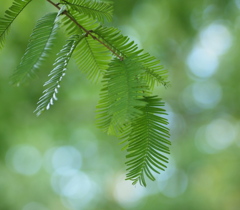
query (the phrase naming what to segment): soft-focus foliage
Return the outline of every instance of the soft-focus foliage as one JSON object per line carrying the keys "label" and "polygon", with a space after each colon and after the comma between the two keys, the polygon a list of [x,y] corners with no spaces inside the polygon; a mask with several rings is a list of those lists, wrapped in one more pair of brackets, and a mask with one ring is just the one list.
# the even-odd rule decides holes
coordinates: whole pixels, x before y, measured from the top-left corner
{"label": "soft-focus foliage", "polygon": [[[170,167],[145,189],[132,187],[131,182],[124,181],[125,177],[124,159],[116,139],[111,139],[93,126],[95,106],[101,87],[90,84],[84,75],[75,70],[75,64],[70,62],[74,76],[68,74],[62,84],[63,88],[59,95],[61,99],[49,113],[38,118],[32,113],[39,96],[42,92],[41,85],[46,79],[48,71],[51,67],[50,63],[44,66],[44,72],[40,72],[39,80],[32,82],[31,87],[15,88],[9,85],[9,78],[17,64],[27,45],[27,40],[36,21],[43,15],[42,10],[52,8],[41,1],[31,4],[12,27],[0,57],[1,68],[0,73],[0,99],[1,103],[0,116],[0,171],[0,195],[1,199],[0,208],[5,210],[20,209],[26,210],[35,209],[47,210],[88,209],[104,210],[117,209],[151,210],[160,209],[209,209],[218,210],[239,209],[240,185],[239,175],[240,143],[239,139],[240,119],[239,81],[240,22],[239,18],[240,4],[239,0],[219,1],[165,1],[124,0],[115,2],[114,9],[117,15],[114,21],[126,35],[130,34],[133,40],[162,61],[171,74],[171,87],[158,89],[168,105],[164,108],[170,113],[169,118],[171,131],[172,150],[170,158]],[[10,5],[10,1],[2,1],[0,9],[1,15]]]}
{"label": "soft-focus foliage", "polygon": [[[127,37],[123,36],[116,28],[101,27],[105,31],[101,33],[100,26],[100,22],[104,19],[99,13],[106,15],[112,13],[112,6],[104,2],[91,2],[87,0],[75,1],[64,1],[56,4],[50,0],[46,0],[58,10],[58,13],[49,13],[38,20],[30,39],[27,49],[22,58],[20,63],[12,77],[13,84],[24,84],[28,79],[33,77],[53,49],[53,44],[56,39],[59,25],[66,27],[66,35],[73,34],[70,38],[69,44],[65,44],[58,54],[53,69],[48,76],[52,77],[44,85],[48,85],[37,103],[38,105],[35,111],[38,117],[43,112],[51,107],[57,99],[56,95],[58,92],[73,52],[80,70],[88,75],[93,80],[98,80],[100,75],[104,75],[104,86],[100,95],[104,95],[100,100],[100,116],[101,126],[108,134],[112,134],[118,137],[124,135],[126,147],[131,143],[131,149],[127,149],[132,152],[126,158],[134,157],[134,161],[131,160],[131,171],[129,172],[127,180],[132,180],[134,185],[139,182],[141,185],[146,186],[145,176],[154,181],[155,179],[151,171],[160,172],[153,168],[157,165],[162,165],[162,161],[166,162],[167,157],[162,154],[162,149],[155,146],[150,142],[161,143],[170,135],[165,135],[165,126],[169,120],[155,117],[161,113],[155,108],[148,104],[149,100],[147,100],[152,93],[145,77],[155,80],[151,84],[159,82],[159,78],[165,78],[166,75],[161,75],[161,71],[162,67],[154,57],[146,53],[140,54],[143,50],[139,50],[136,44]],[[137,135],[133,135],[135,129],[140,129],[147,130],[148,135],[141,140],[141,144],[136,144],[139,140]],[[147,120],[143,123],[140,123],[141,126],[137,128],[134,122],[139,118]],[[145,157],[150,155],[149,151],[154,150],[156,153],[155,158],[147,159]],[[156,122],[160,126],[154,126],[154,131],[149,129],[150,123],[152,127]],[[13,1],[13,6],[4,13],[7,14],[15,4]],[[66,19],[58,20],[62,14]],[[130,131],[126,136],[125,128]],[[9,21],[12,22],[12,17],[8,17]],[[149,113],[154,117],[148,118]],[[137,148],[134,152],[133,144]],[[162,166],[156,168],[163,170]],[[140,160],[139,156],[144,156]]]}
{"label": "soft-focus foliage", "polygon": [[6,12],[4,16],[5,17],[0,18],[0,47],[2,47],[6,34],[8,31],[8,30],[13,22],[22,11],[31,1],[32,0],[14,0],[12,5]]}
{"label": "soft-focus foliage", "polygon": [[20,63],[12,77],[13,84],[17,85],[26,83],[27,80],[35,76],[37,69],[38,71],[42,64],[43,60],[47,58],[51,50],[53,43],[53,42],[56,38],[56,32],[59,24],[58,24],[57,20],[59,16],[58,13],[50,13],[41,18],[37,23],[30,38],[28,46],[24,55],[22,58]]}
{"label": "soft-focus foliage", "polygon": [[128,171],[127,180],[131,180],[135,183],[140,182],[140,184],[146,186],[145,175],[154,182],[153,171],[160,174],[159,170],[165,170],[166,166],[161,162],[168,163],[168,159],[160,153],[165,153],[170,154],[168,144],[170,144],[169,137],[169,129],[164,126],[168,124],[166,119],[161,116],[166,114],[164,109],[160,108],[160,107],[164,106],[164,103],[160,101],[160,99],[155,96],[151,97],[146,97],[142,100],[148,104],[140,109],[144,114],[140,117],[135,120],[132,126],[132,130],[126,135],[129,135],[129,146],[127,150],[129,153],[126,157],[131,159],[127,161]]}
{"label": "soft-focus foliage", "polygon": [[62,0],[61,2],[67,6],[70,10],[75,10],[82,14],[86,15],[93,18],[93,19],[97,19],[102,22],[104,22],[105,18],[109,21],[113,20],[112,19],[113,7],[113,5],[108,3],[95,1],[89,1],[87,2],[83,0]]}
{"label": "soft-focus foliage", "polygon": [[48,76],[51,78],[46,82],[45,82],[44,86],[48,86],[43,92],[43,96],[41,96],[38,102],[38,105],[35,111],[39,116],[43,110],[44,111],[46,106],[48,110],[50,106],[54,104],[54,100],[57,100],[57,95],[59,87],[60,89],[60,84],[62,80],[66,73],[67,67],[68,64],[72,54],[76,46],[84,37],[85,36],[74,35],[70,37],[70,38],[57,55],[58,56],[54,64],[55,67],[51,70],[50,74]]}

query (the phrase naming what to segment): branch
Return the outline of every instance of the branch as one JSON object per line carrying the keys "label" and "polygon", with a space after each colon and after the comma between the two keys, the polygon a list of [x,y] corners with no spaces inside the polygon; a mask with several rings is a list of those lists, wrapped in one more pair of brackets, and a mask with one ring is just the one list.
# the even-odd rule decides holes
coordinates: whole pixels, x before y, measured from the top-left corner
{"label": "branch", "polygon": [[[85,36],[88,37],[86,36],[91,36],[92,38],[100,43],[104,46],[110,51],[117,57],[122,61],[124,58],[116,53],[116,52],[111,49],[111,48],[98,38],[92,34],[93,32],[92,30],[88,30],[82,26],[82,25],[78,23],[76,19],[66,10],[65,10],[61,13],[65,15],[72,21],[80,28],[87,33],[86,34]],[[55,3],[50,0],[47,0],[47,2],[49,2],[51,4],[59,10],[62,9],[59,6],[60,3],[55,4]]]}

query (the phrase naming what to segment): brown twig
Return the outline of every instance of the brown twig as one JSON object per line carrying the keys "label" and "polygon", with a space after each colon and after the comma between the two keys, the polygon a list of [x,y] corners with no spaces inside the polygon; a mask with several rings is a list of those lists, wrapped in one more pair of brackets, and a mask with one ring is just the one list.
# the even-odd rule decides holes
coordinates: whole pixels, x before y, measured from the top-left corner
{"label": "brown twig", "polygon": [[[65,10],[61,13],[65,15],[80,28],[85,32],[86,32],[86,37],[89,36],[90,36],[95,40],[97,41],[104,46],[116,56],[122,61],[124,58],[116,53],[116,52],[111,49],[111,47],[106,44],[98,38],[92,34],[93,32],[92,30],[88,30],[82,26],[82,25],[78,23],[76,19],[66,10]],[[59,10],[61,9],[58,2],[57,4],[56,4],[50,0],[47,0],[47,2],[48,2],[58,9]]]}

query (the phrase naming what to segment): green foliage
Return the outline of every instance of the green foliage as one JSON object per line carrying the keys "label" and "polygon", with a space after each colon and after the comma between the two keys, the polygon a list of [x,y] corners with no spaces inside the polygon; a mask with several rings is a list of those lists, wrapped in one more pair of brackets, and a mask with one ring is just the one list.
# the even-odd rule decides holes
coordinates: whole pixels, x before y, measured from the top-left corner
{"label": "green foliage", "polygon": [[109,134],[119,136],[123,132],[125,127],[134,119],[142,114],[138,107],[142,107],[147,104],[140,100],[148,93],[148,87],[143,83],[142,76],[144,71],[141,67],[139,63],[130,57],[121,61],[116,58],[111,62],[104,78],[104,84],[100,94],[101,96],[98,107],[98,123],[99,127]]}
{"label": "green foliage", "polygon": [[146,186],[145,175],[150,179],[154,181],[155,179],[152,173],[153,172],[159,173],[159,170],[163,170],[167,167],[162,162],[167,163],[167,158],[162,153],[169,154],[169,147],[166,145],[170,145],[169,136],[169,131],[166,126],[168,123],[166,119],[161,116],[166,114],[164,109],[160,108],[165,104],[161,100],[155,96],[145,97],[142,101],[146,102],[146,106],[140,108],[143,114],[138,118],[133,121],[131,131],[129,135],[129,133],[123,138],[127,138],[128,142],[128,153],[127,157],[129,160],[125,163],[128,167],[127,180],[132,180],[134,185],[139,181],[141,185]]}
{"label": "green foliage", "polygon": [[125,57],[133,56],[134,55],[138,55],[143,50],[138,50],[138,46],[133,42],[135,41],[130,41],[130,38],[121,34],[121,31],[113,27],[107,27],[101,26],[94,30],[94,32],[105,44],[111,48],[111,50],[120,56]]}
{"label": "green foliage", "polygon": [[58,89],[60,88],[60,84],[62,80],[66,73],[68,63],[70,59],[75,48],[79,42],[85,36],[79,36],[75,35],[77,36],[72,36],[63,47],[61,51],[57,54],[58,56],[54,64],[55,68],[50,72],[49,77],[52,77],[43,85],[45,86],[49,86],[43,91],[43,95],[40,98],[37,104],[39,105],[37,107],[35,111],[39,116],[45,109],[47,109],[47,111],[57,98]]}
{"label": "green foliage", "polygon": [[169,83],[167,82],[166,81],[167,77],[166,73],[168,72],[162,68],[164,67],[158,63],[161,63],[153,56],[152,56],[148,53],[142,53],[143,51],[142,49],[138,49],[138,46],[126,36],[122,35],[120,31],[118,29],[111,27],[98,27],[94,32],[106,45],[110,47],[112,51],[121,56],[124,58],[137,55],[138,57],[138,61],[142,66],[145,70],[145,74],[146,80],[149,86],[152,88],[157,84],[162,84],[165,86]]}
{"label": "green foliage", "polygon": [[[108,27],[100,25],[106,20],[110,21],[112,17],[112,4],[97,1],[77,0],[61,0],[58,4],[48,0],[60,12],[56,13],[50,13],[41,18],[34,29],[25,53],[22,58],[20,63],[12,77],[13,84],[22,84],[34,76],[51,51],[55,43],[58,28],[64,25],[66,35],[71,37],[67,40],[61,51],[57,54],[53,69],[49,75],[50,79],[43,86],[47,86],[39,100],[35,111],[39,116],[44,110],[48,110],[57,98],[57,94],[71,57],[75,58],[78,68],[87,75],[90,80],[95,81],[102,79],[103,87],[100,93],[100,98],[97,108],[97,126],[107,133],[118,137],[124,142],[128,152],[126,165],[128,166],[127,180],[132,180],[134,185],[138,182],[142,185],[146,186],[145,176],[154,181],[153,172],[159,173],[159,170],[164,170],[164,164],[167,160],[163,153],[169,154],[169,131],[166,125],[168,124],[167,120],[162,116],[166,114],[162,107],[164,104],[160,99],[152,95],[153,88],[157,84],[167,85],[166,78],[167,71],[163,69],[159,61],[148,53],[144,53],[137,45],[126,36],[122,35],[121,31],[113,27]],[[1,37],[1,44],[4,40],[3,38],[7,29],[16,17],[21,11],[30,1],[15,1],[14,8],[13,6],[5,13],[9,15],[0,20],[5,23],[0,27]]]}
{"label": "green foliage", "polygon": [[103,74],[104,70],[106,70],[108,66],[108,64],[111,60],[111,56],[109,52],[110,51],[107,51],[105,47],[95,40],[90,37],[85,37],[77,47],[74,53],[74,57],[78,66],[83,72],[87,74],[89,79],[93,81],[98,81]]}
{"label": "green foliage", "polygon": [[145,78],[149,86],[153,89],[156,84],[161,84],[166,87],[169,83],[166,81],[167,77],[167,70],[164,70],[163,66],[159,64],[161,63],[153,56],[152,57],[149,53],[145,53],[139,56],[139,60],[140,60],[142,65],[145,70]]}
{"label": "green foliage", "polygon": [[0,18],[0,50],[3,46],[4,41],[8,30],[13,22],[22,11],[32,0],[14,0],[12,5],[7,11],[6,9],[5,16],[2,18]]}
{"label": "green foliage", "polygon": [[82,39],[81,43],[77,47],[73,54],[79,69],[86,73],[88,77],[91,81],[98,81],[103,75],[104,70],[108,69],[108,65],[112,58],[111,54],[107,48],[92,37],[89,37],[87,33],[84,29],[87,29],[87,31],[93,30],[100,25],[93,20],[94,19],[90,19],[86,16],[82,14],[75,11],[72,11],[71,15],[75,18],[74,19],[84,28],[80,28],[67,17],[64,18],[63,23],[66,27],[66,32],[70,35],[75,35],[78,30],[80,34],[86,33],[86,36]]}
{"label": "green foliage", "polygon": [[54,41],[56,37],[56,32],[59,25],[57,21],[59,16],[58,13],[52,13],[46,15],[39,20],[31,35],[28,46],[24,55],[22,58],[20,63],[12,77],[12,80],[13,84],[17,84],[18,85],[24,83],[30,78],[34,76],[36,71],[40,68],[43,61],[49,54],[51,50]]}
{"label": "green foliage", "polygon": [[113,6],[112,4],[103,2],[94,1],[76,0],[62,0],[61,2],[66,5],[69,10],[75,10],[79,13],[102,22],[106,19],[109,21],[111,21],[112,20]]}

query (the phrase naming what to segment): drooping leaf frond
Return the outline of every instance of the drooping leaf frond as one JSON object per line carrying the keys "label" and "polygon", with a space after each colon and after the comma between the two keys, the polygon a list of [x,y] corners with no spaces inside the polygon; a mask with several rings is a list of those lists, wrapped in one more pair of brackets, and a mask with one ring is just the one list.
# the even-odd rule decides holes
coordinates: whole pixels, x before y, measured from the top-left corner
{"label": "drooping leaf frond", "polygon": [[[102,76],[104,72],[108,67],[109,62],[111,61],[112,57],[108,49],[103,45],[91,37],[82,29],[75,24],[71,23],[71,19],[70,21],[68,17],[64,18],[64,25],[67,25],[66,30],[70,35],[78,33],[83,34],[85,34],[85,38],[81,40],[73,54],[79,69],[86,74],[90,80],[95,82],[98,81],[101,76]],[[85,16],[76,12],[73,12],[72,15],[78,22],[81,26],[90,31],[91,30],[96,28],[99,27],[99,24],[96,24],[92,19]]]}
{"label": "drooping leaf frond", "polygon": [[12,5],[9,9],[5,11],[5,16],[2,18],[0,18],[0,50],[3,46],[3,45],[5,38],[7,32],[13,22],[22,11],[32,0],[14,0]]}
{"label": "drooping leaf frond", "polygon": [[[99,27],[100,25],[100,24],[90,17],[78,12],[74,10],[72,10],[68,12],[69,14],[75,21],[73,21],[67,16],[66,15],[63,19],[63,25],[65,26],[67,34],[69,35],[73,35],[85,33],[88,31],[93,30]],[[86,29],[86,31],[83,30]]]}
{"label": "drooping leaf frond", "polygon": [[145,70],[145,77],[149,86],[153,89],[153,87],[157,84],[161,84],[166,87],[168,85],[167,78],[167,70],[164,69],[162,65],[160,65],[160,61],[158,60],[153,56],[152,57],[149,53],[145,53],[138,56],[138,58],[142,65]]}
{"label": "drooping leaf frond", "polygon": [[168,162],[168,159],[163,153],[169,154],[169,147],[166,145],[170,145],[169,136],[169,130],[166,126],[168,123],[166,119],[161,116],[166,114],[165,110],[161,108],[164,104],[160,99],[155,96],[146,97],[142,100],[148,104],[140,109],[144,113],[133,122],[131,131],[130,136],[127,136],[128,140],[128,152],[127,159],[131,159],[126,162],[127,167],[127,180],[131,180],[135,185],[138,181],[141,185],[146,186],[145,176],[146,178],[146,175],[149,179],[154,180],[153,172],[160,173],[159,171],[167,167],[163,164]]}
{"label": "drooping leaf frond", "polygon": [[74,52],[74,57],[78,66],[78,67],[82,72],[86,73],[89,79],[94,82],[98,81],[101,76],[103,76],[104,71],[108,68],[108,65],[111,59],[111,55],[109,51],[102,45],[98,42],[90,37],[85,37],[85,38],[81,40],[81,41]]}
{"label": "drooping leaf frond", "polygon": [[53,41],[55,40],[56,36],[57,29],[59,25],[58,21],[59,13],[50,13],[52,14],[48,14],[43,17],[37,22],[36,26],[33,31],[27,48],[24,55],[23,56],[20,63],[12,77],[12,83],[18,85],[24,83],[29,79],[35,76],[36,71],[40,68],[40,66],[45,58],[49,55],[51,48],[52,50]]}
{"label": "drooping leaf frond", "polygon": [[49,86],[43,91],[43,95],[39,98],[38,105],[35,111],[37,115],[40,115],[44,110],[48,110],[57,98],[56,96],[60,87],[60,82],[61,84],[62,79],[65,75],[66,69],[67,71],[67,66],[70,59],[75,48],[79,42],[84,36],[79,36],[75,35],[77,36],[72,36],[63,47],[61,51],[57,54],[59,56],[58,57],[55,62],[54,65],[55,66],[49,75],[50,79],[43,85],[45,86]]}
{"label": "drooping leaf frond", "polygon": [[143,51],[141,50],[139,50],[137,44],[134,43],[134,41],[130,41],[130,40],[131,39],[126,36],[122,35],[121,31],[113,27],[106,27],[100,26],[102,27],[98,27],[94,32],[99,38],[115,52],[121,56],[124,57],[128,57],[132,56],[137,55]]}
{"label": "drooping leaf frond", "polygon": [[[155,180],[153,173],[159,173],[167,166],[163,165],[169,161],[165,154],[169,154],[169,129],[165,126],[169,123],[163,116],[166,112],[163,108],[164,103],[160,99],[155,96],[151,96],[152,89],[157,84],[167,85],[166,76],[167,71],[163,69],[158,60],[153,56],[138,48],[137,44],[132,41],[119,30],[115,28],[102,26],[102,23],[106,20],[110,21],[112,18],[112,12],[113,8],[111,3],[102,2],[99,0],[58,0],[56,4],[54,0],[46,0],[60,12],[46,15],[39,20],[31,35],[30,40],[25,53],[20,63],[12,77],[13,84],[22,84],[35,75],[40,66],[49,54],[53,46],[59,26],[64,26],[69,39],[58,54],[48,80],[44,85],[45,89],[39,100],[35,112],[39,115],[45,110],[49,109],[57,99],[57,96],[60,86],[62,80],[65,75],[70,58],[74,57],[80,70],[87,74],[88,78],[93,81],[97,81],[100,77],[103,82],[103,87],[100,93],[100,99],[97,108],[97,125],[104,131],[120,138],[125,145],[127,152],[127,180],[131,180],[135,184],[138,182],[142,185],[146,186],[146,179]],[[3,44],[5,35],[12,23],[31,0],[13,0],[13,4],[6,12],[4,18],[0,18],[0,49]],[[65,16],[61,19],[63,24],[60,24],[60,15]]]}
{"label": "drooping leaf frond", "polygon": [[149,86],[152,88],[157,84],[162,84],[165,86],[167,85],[166,78],[167,78],[166,74],[167,72],[156,58],[148,53],[143,53],[143,50],[139,49],[137,45],[126,36],[122,35],[120,30],[116,29],[112,27],[99,27],[93,32],[97,34],[99,38],[103,40],[103,42],[107,44],[112,50],[118,54],[123,57],[129,57],[135,55],[137,55],[138,62],[140,62],[145,70],[145,77]]}
{"label": "drooping leaf frond", "polygon": [[104,22],[105,17],[108,21],[112,21],[113,5],[110,3],[103,2],[84,0],[62,0],[61,2],[66,5],[67,5],[69,10],[75,10],[81,13],[101,22]]}
{"label": "drooping leaf frond", "polygon": [[139,108],[145,106],[146,102],[140,100],[144,96],[148,94],[148,88],[142,80],[141,75],[143,74],[143,70],[139,64],[135,60],[130,58],[125,59],[122,61],[116,58],[112,61],[104,77],[104,86],[100,94],[101,98],[97,107],[97,122],[98,126],[109,134],[118,136],[122,133],[123,129],[131,122],[131,120],[143,113]]}

